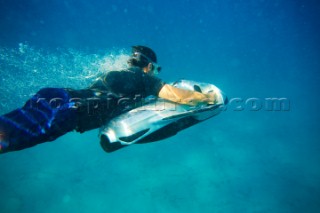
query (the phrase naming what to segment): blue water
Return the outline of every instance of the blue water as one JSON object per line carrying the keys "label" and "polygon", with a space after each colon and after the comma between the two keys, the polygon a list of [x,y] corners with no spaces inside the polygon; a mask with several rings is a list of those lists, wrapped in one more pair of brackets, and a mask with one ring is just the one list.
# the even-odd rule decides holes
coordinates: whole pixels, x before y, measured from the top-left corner
{"label": "blue water", "polygon": [[[218,116],[181,132],[176,136],[157,143],[134,145],[111,154],[104,153],[100,147],[96,129],[83,134],[70,133],[53,142],[42,144],[30,149],[0,155],[0,213],[20,212],[47,213],[66,212],[137,212],[174,213],[178,212],[225,213],[245,212],[252,213],[320,213],[320,177],[319,88],[320,55],[319,40],[320,19],[318,1],[252,0],[180,1],[164,1],[82,0],[47,1],[31,0],[0,0],[0,113],[5,113],[20,106],[37,90],[46,86],[83,88],[89,84],[97,73],[122,67],[132,45],[140,44],[149,46],[157,52],[159,63],[164,67],[160,77],[168,82],[183,78],[212,83],[224,90],[231,100],[243,100],[243,102],[231,102],[228,108]],[[287,105],[279,110],[266,110],[267,98],[285,98]],[[252,103],[258,104],[258,108],[253,108]]]}

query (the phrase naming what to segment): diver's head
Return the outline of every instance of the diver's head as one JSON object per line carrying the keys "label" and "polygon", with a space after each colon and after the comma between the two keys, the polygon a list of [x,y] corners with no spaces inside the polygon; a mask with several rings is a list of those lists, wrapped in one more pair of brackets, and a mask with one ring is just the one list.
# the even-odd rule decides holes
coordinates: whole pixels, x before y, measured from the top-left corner
{"label": "diver's head", "polygon": [[132,54],[128,62],[130,66],[135,66],[139,67],[146,73],[154,75],[159,73],[161,71],[161,67],[157,64],[157,58],[155,52],[151,49],[149,47],[143,46],[137,45],[139,46],[132,46]]}

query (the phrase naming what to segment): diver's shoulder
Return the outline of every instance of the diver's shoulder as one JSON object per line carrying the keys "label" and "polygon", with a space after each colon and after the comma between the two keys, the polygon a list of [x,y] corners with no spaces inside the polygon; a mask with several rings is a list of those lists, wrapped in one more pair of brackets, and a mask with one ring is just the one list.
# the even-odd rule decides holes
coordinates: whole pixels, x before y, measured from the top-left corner
{"label": "diver's shoulder", "polygon": [[139,73],[143,73],[143,70],[139,67],[130,67],[128,68],[122,71],[124,71],[124,72]]}
{"label": "diver's shoulder", "polygon": [[102,75],[103,77],[111,74],[112,76],[112,74],[121,73],[141,73],[144,71],[141,68],[137,67],[129,67],[124,69],[118,70],[109,71],[105,73]]}

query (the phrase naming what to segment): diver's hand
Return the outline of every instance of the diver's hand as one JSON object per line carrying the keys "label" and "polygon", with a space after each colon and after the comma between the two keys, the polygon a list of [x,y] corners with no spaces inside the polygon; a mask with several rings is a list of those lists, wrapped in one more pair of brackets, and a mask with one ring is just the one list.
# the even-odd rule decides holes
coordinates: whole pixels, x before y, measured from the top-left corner
{"label": "diver's hand", "polygon": [[190,97],[185,99],[185,103],[192,106],[203,105],[203,104],[212,105],[216,104],[218,101],[218,97],[216,93],[215,92],[203,93],[197,92],[193,92],[193,95]]}
{"label": "diver's hand", "polygon": [[216,103],[217,101],[217,94],[215,92],[211,92],[203,95],[207,96],[206,97],[206,98],[205,102],[210,105],[212,105]]}
{"label": "diver's hand", "polygon": [[216,102],[216,93],[212,92],[205,94],[200,92],[187,90],[183,89],[177,88],[171,85],[165,84],[160,91],[158,95],[161,98],[172,101],[177,103],[190,105],[191,106],[196,106],[200,104],[215,104]]}

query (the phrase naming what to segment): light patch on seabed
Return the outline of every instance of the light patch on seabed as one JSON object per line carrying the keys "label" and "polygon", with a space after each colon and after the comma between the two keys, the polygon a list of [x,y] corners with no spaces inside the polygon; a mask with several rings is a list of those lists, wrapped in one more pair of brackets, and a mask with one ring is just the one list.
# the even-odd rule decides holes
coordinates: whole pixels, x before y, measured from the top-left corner
{"label": "light patch on seabed", "polygon": [[63,197],[62,201],[64,204],[68,204],[71,200],[71,196],[69,194],[65,194]]}
{"label": "light patch on seabed", "polygon": [[8,197],[10,198],[6,198],[6,201],[2,207],[1,205],[1,212],[7,213],[16,212],[21,212],[22,202],[19,198],[15,197]]}

